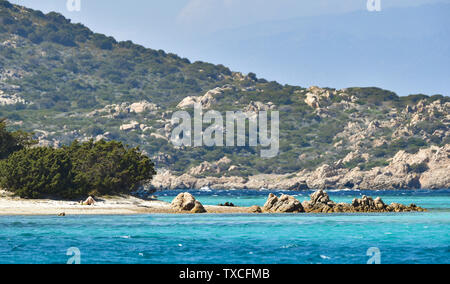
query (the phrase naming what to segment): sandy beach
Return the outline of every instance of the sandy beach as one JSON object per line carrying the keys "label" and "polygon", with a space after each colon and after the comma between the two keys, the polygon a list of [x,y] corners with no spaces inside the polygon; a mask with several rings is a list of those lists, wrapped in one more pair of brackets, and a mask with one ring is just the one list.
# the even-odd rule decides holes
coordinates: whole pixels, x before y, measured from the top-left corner
{"label": "sandy beach", "polygon": [[[121,196],[109,197],[97,200],[96,204],[91,206],[81,205],[75,201],[65,201],[44,199],[36,200],[30,200],[14,197],[10,194],[4,191],[0,191],[0,216],[35,215],[57,215],[64,213],[66,216],[71,215],[123,215],[146,214],[175,214],[179,213],[171,208],[170,203],[159,201],[148,201],[130,196]],[[217,214],[248,213],[249,208],[209,206],[204,206],[208,213]]]}

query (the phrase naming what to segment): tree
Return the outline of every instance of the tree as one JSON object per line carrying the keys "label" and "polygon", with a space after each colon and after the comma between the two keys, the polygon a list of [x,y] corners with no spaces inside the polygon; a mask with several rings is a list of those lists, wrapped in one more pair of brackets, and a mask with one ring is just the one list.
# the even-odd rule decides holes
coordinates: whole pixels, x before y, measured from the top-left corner
{"label": "tree", "polygon": [[114,141],[108,142],[102,141],[95,143],[93,141],[82,143],[75,141],[72,145],[57,149],[45,147],[28,148],[15,152],[6,159],[0,162],[0,187],[12,192],[23,198],[42,198],[46,197],[70,199],[83,198],[89,195],[97,196],[121,194],[128,194],[136,190],[142,185],[150,181],[155,174],[154,165],[149,158],[141,153],[138,148],[128,148],[121,143]]}
{"label": "tree", "polygon": [[0,186],[5,189],[10,191],[23,198],[36,198],[56,196],[67,198],[73,194],[74,189],[72,181],[71,164],[70,158],[65,151],[43,147],[25,149],[14,153],[8,158],[0,163]]}
{"label": "tree", "polygon": [[76,142],[66,149],[71,154],[73,165],[74,181],[80,191],[86,193],[90,192],[93,195],[101,195],[123,193],[130,193],[138,188],[144,182],[150,181],[155,174],[154,165],[148,157],[139,152],[139,148],[132,148],[128,149],[120,142],[115,141],[107,142],[102,140],[96,143],[92,141],[81,144]]}
{"label": "tree", "polygon": [[36,143],[31,138],[31,134],[19,131],[15,132],[8,132],[6,129],[6,124],[5,119],[0,119],[0,160],[8,157],[12,153],[19,150]]}

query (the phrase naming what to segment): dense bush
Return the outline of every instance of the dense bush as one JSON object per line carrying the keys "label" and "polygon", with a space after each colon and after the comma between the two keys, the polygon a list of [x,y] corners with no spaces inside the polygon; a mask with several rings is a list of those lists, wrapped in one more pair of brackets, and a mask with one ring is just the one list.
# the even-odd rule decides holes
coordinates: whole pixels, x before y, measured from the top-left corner
{"label": "dense bush", "polygon": [[150,181],[155,173],[153,164],[150,159],[141,153],[138,148],[127,148],[122,143],[113,141],[109,142],[102,141],[95,143],[91,141],[84,143],[75,142],[69,146],[58,149],[44,147],[28,148],[14,153],[0,163],[0,186],[6,190],[10,191],[23,198],[39,198],[48,197],[72,199],[89,195],[97,196],[130,193],[146,182]]}
{"label": "dense bush", "polygon": [[13,192],[18,196],[25,198],[36,198],[52,196],[56,196],[69,197],[69,192],[73,191],[74,186],[71,168],[72,168],[71,162],[67,152],[61,149],[43,148],[29,148],[14,153],[6,160],[0,162],[0,186],[5,189]]}
{"label": "dense bush", "polygon": [[148,157],[139,152],[138,148],[127,149],[122,143],[114,141],[108,142],[102,141],[95,143],[92,141],[82,144],[75,142],[70,146],[64,149],[70,153],[73,165],[74,181],[80,194],[82,195],[90,192],[94,195],[102,195],[118,193],[129,193],[135,190],[144,182],[151,180],[155,173],[153,164]]}

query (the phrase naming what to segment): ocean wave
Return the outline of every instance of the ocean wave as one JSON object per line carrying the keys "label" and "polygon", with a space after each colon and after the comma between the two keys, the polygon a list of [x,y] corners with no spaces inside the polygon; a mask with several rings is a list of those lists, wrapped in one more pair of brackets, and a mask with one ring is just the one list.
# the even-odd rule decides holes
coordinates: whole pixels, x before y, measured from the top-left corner
{"label": "ocean wave", "polygon": [[209,187],[203,187],[198,191],[203,192],[212,192],[212,189]]}
{"label": "ocean wave", "polygon": [[332,193],[341,192],[361,192],[361,190],[357,189],[334,189],[330,190],[327,190],[327,191]]}

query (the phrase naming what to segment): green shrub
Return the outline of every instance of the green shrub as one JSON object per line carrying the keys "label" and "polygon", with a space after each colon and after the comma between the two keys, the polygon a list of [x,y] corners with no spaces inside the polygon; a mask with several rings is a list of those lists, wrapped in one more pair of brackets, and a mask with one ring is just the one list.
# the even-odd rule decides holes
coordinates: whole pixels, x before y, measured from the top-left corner
{"label": "green shrub", "polygon": [[16,132],[8,132],[6,129],[6,124],[4,119],[0,119],[0,159],[3,159],[7,157],[12,153],[20,150],[27,146],[31,145],[35,142],[31,139],[31,135],[20,131]]}
{"label": "green shrub", "polygon": [[54,196],[68,197],[74,188],[71,167],[71,162],[67,152],[50,148],[32,148],[22,150],[14,153],[6,160],[0,162],[0,184],[2,188],[13,192],[18,196],[25,198],[36,198]]}
{"label": "green shrub", "polygon": [[130,193],[138,188],[144,182],[151,180],[155,173],[154,169],[154,165],[149,158],[141,153],[138,148],[127,149],[121,142],[112,141],[107,142],[103,141],[95,143],[92,141],[81,144],[75,142],[69,147],[64,149],[70,153],[73,164],[74,181],[77,186],[77,190],[84,194],[93,192],[97,195],[102,195],[120,193]]}
{"label": "green shrub", "polygon": [[122,143],[114,141],[110,142],[101,141],[96,143],[91,141],[84,143],[73,142],[70,146],[57,149],[42,147],[24,149],[14,153],[0,163],[0,186],[6,190],[10,191],[23,198],[40,198],[47,197],[71,199],[92,195],[96,196],[120,194],[128,194],[136,190],[144,183],[150,181],[155,173],[153,163],[136,148],[127,148]]}
{"label": "green shrub", "polygon": [[116,42],[112,37],[108,37],[104,35],[98,34],[94,34],[93,39],[94,45],[98,48],[106,50],[110,50],[112,49],[114,44],[116,44]]}

